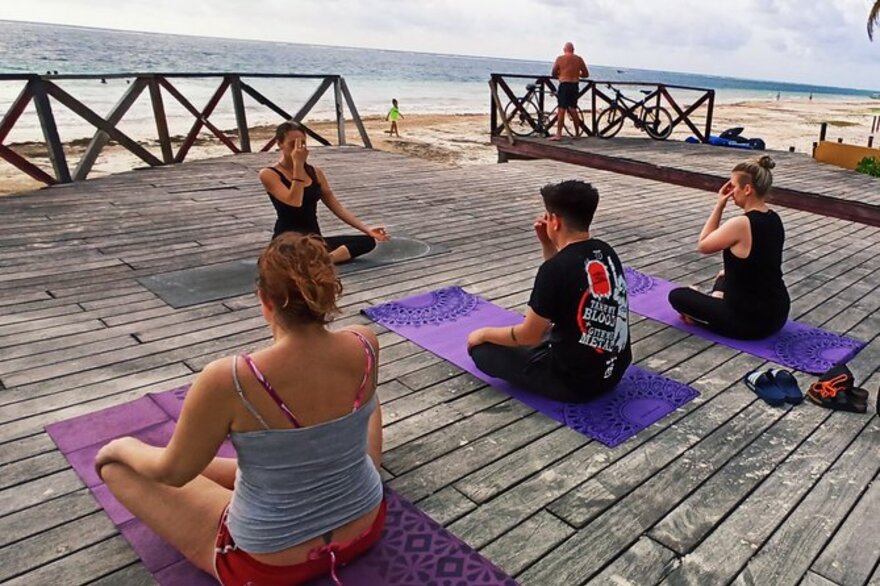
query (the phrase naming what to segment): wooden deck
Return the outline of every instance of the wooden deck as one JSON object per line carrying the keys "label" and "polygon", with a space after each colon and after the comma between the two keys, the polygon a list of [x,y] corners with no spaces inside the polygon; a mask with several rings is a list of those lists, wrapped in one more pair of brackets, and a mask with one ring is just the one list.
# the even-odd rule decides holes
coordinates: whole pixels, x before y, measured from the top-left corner
{"label": "wooden deck", "polygon": [[[505,137],[492,137],[500,156],[548,159],[716,192],[729,177],[729,172],[739,161],[766,153],[675,141],[658,142],[643,138],[577,139],[565,138],[558,143],[539,137],[517,138],[512,145]],[[877,179],[818,162],[805,154],[776,151],[765,151],[775,159],[773,199],[779,205],[880,227],[880,183]]]}
{"label": "wooden deck", "polygon": [[[791,209],[780,209],[788,231],[785,270],[796,319],[872,342],[850,365],[871,394],[869,415],[830,412],[809,404],[791,408],[768,408],[739,382],[760,360],[632,315],[634,353],[640,365],[695,386],[703,395],[615,449],[606,448],[505,396],[391,332],[383,332],[380,377],[386,427],[385,477],[393,487],[526,585],[787,584],[856,586],[880,584],[880,481],[880,419],[872,414],[880,376],[880,228]],[[123,174],[0,200],[0,582],[11,584],[151,584],[153,580],[45,434],[44,425],[188,382],[212,358],[265,345],[269,337],[252,294],[175,311],[137,283],[136,277],[255,256],[268,240],[274,216],[254,172],[274,155],[241,155]],[[523,310],[541,256],[530,223],[541,208],[538,187],[564,178],[585,178],[597,184],[603,197],[594,229],[633,267],[680,282],[707,283],[720,261],[698,255],[694,241],[715,199],[706,192],[547,160],[454,169],[380,152],[347,147],[312,150],[344,202],[364,219],[451,248],[449,253],[345,277],[342,325],[367,322],[357,311],[370,304],[455,283],[507,307]],[[340,227],[323,215],[327,232]]]}

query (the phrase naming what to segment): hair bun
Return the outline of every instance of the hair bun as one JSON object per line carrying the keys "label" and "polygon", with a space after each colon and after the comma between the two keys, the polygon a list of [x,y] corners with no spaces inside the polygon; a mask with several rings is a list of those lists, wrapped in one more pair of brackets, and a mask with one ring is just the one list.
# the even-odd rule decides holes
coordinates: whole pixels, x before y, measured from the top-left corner
{"label": "hair bun", "polygon": [[757,161],[758,165],[768,170],[772,170],[776,165],[775,161],[768,155],[763,155]]}

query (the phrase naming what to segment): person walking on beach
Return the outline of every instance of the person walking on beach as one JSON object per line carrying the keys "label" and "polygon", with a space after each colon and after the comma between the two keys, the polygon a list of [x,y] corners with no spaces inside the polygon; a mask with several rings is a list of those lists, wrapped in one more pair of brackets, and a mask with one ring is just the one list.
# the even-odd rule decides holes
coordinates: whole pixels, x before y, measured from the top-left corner
{"label": "person walking on beach", "polygon": [[[336,198],[323,171],[307,162],[308,152],[304,127],[299,122],[289,121],[277,126],[275,136],[280,148],[281,157],[277,163],[260,171],[259,177],[277,214],[277,219],[274,227],[273,240],[286,232],[295,232],[319,236],[325,244],[334,263],[339,264],[374,250],[377,241],[385,241],[390,238],[384,227],[366,225]],[[317,207],[320,200],[328,209],[342,221],[364,234],[358,235],[322,236],[317,216]]]}
{"label": "person walking on beach", "polygon": [[398,102],[396,99],[392,99],[392,106],[386,117],[386,121],[390,120],[391,124],[390,129],[385,132],[392,136],[400,137],[397,123],[398,119],[402,119],[403,117],[399,110]]}
{"label": "person walking on beach", "polygon": [[468,349],[476,367],[491,376],[503,379],[522,389],[557,401],[578,403],[588,401],[616,386],[632,361],[628,306],[628,291],[622,263],[612,247],[591,234],[591,225],[599,200],[599,192],[591,185],[576,179],[546,186],[540,190],[546,211],[533,224],[545,261],[538,270],[523,322],[511,327],[488,327],[475,330],[468,337]]}
{"label": "person walking on beach", "polygon": [[[782,258],[785,235],[781,218],[767,206],[766,198],[772,184],[772,168],[776,165],[768,155],[735,165],[730,177],[718,193],[717,202],[698,238],[698,251],[704,254],[723,253],[723,269],[716,279],[711,295],[686,287],[673,289],[668,296],[669,302],[686,323],[696,323],[709,330],[734,339],[763,339],[779,331],[786,323],[790,308],[790,298],[783,280]],[[743,210],[743,214],[721,223],[722,214],[729,200]]]}
{"label": "person walking on beach", "polygon": [[580,137],[582,124],[578,108],[579,78],[589,77],[589,71],[585,62],[580,56],[574,53],[574,45],[570,42],[566,42],[562,54],[555,61],[550,75],[559,80],[557,95],[558,102],[557,117],[557,130],[555,136],[550,139],[557,141],[561,139],[566,111],[572,118],[576,131],[576,136]]}

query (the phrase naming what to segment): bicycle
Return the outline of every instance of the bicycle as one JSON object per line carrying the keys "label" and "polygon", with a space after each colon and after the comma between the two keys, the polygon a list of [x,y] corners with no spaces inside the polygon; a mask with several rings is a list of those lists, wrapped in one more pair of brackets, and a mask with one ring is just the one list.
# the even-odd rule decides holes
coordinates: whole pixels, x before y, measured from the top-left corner
{"label": "bicycle", "polygon": [[[543,84],[527,84],[526,88],[527,92],[524,96],[516,98],[508,103],[503,114],[513,134],[517,136],[529,136],[537,134],[544,136],[548,135],[551,114],[542,110],[541,105],[544,101],[544,94],[545,90]],[[550,92],[550,96],[555,96],[555,92]]]}
{"label": "bicycle", "polygon": [[653,140],[664,140],[670,136],[673,130],[672,117],[668,110],[660,106],[648,106],[646,102],[653,92],[649,90],[640,90],[646,97],[639,101],[633,99],[626,96],[618,89],[607,83],[608,88],[614,91],[615,96],[609,107],[601,112],[597,118],[597,135],[603,138],[615,137],[622,127],[626,118],[632,119],[636,127],[645,131]]}

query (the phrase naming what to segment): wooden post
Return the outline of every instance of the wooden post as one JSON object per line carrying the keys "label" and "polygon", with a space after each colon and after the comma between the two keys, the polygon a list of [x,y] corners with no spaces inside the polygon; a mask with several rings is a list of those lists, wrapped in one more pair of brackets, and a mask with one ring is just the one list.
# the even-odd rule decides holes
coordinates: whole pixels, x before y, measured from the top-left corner
{"label": "wooden post", "polygon": [[838,144],[842,144],[843,143],[843,139],[842,138],[838,138],[837,140]]}
{"label": "wooden post", "polygon": [[72,182],[63,147],[52,110],[46,87],[49,82],[38,77],[32,80],[32,88],[33,98],[53,169],[55,173],[56,180],[60,183],[68,183]]}
{"label": "wooden post", "polygon": [[715,92],[714,90],[710,90],[709,94],[708,105],[708,110],[706,124],[705,140],[704,142],[708,143],[709,138],[711,134],[711,130],[713,119],[714,108]]}
{"label": "wooden post", "polygon": [[241,86],[241,78],[237,75],[227,76],[230,80],[230,88],[236,120],[239,136],[239,144],[241,152],[251,152],[251,147],[248,127]]}
{"label": "wooden post", "polygon": [[820,127],[819,142],[825,141],[826,140],[827,130],[827,123],[823,122]]}
{"label": "wooden post", "polygon": [[33,96],[31,88],[31,81],[28,81],[16,99],[10,107],[0,122],[0,144],[2,144],[27,106],[30,102]]}
{"label": "wooden post", "polygon": [[792,153],[796,152],[795,151],[795,147],[794,146],[790,146],[789,148],[789,152]]}
{"label": "wooden post", "polygon": [[506,116],[505,115],[497,90],[497,84],[495,84],[494,81],[490,81],[490,88],[493,101],[493,109],[497,109],[500,113],[503,124],[506,130],[509,144],[513,145],[514,141],[513,134]]}
{"label": "wooden post", "polygon": [[868,142],[867,144],[868,148],[872,148],[873,146],[874,136],[872,135],[868,137]]}
{"label": "wooden post", "polygon": [[489,82],[490,90],[490,136],[496,135],[496,131],[500,135],[498,131],[497,109],[495,107],[495,103],[493,95],[497,92],[496,87],[496,82],[494,74],[490,78]]}
{"label": "wooden post", "polygon": [[[98,129],[80,160],[73,174],[74,181],[82,181],[86,179],[101,151],[106,145],[110,138],[109,134],[102,130]],[[147,84],[143,79],[137,78],[130,86],[106,119],[107,123],[115,127],[121,120],[140,95]]]}
{"label": "wooden post", "polygon": [[154,75],[148,81],[150,95],[152,108],[157,129],[157,133],[164,163],[169,164],[174,163],[174,157],[167,122],[161,90],[159,83]]}
{"label": "wooden post", "polygon": [[336,113],[336,117],[338,141],[337,145],[342,146],[346,144],[345,127],[345,121],[342,95],[340,77],[337,76],[333,81],[334,93],[334,98]]}
{"label": "wooden post", "polygon": [[815,157],[815,155],[818,144],[817,142],[813,142],[812,145],[812,151],[811,155],[814,159]]}
{"label": "wooden post", "polygon": [[367,148],[373,148],[368,135],[350,92],[346,82],[344,78],[340,78],[342,92],[350,113],[357,128],[364,146]]}

